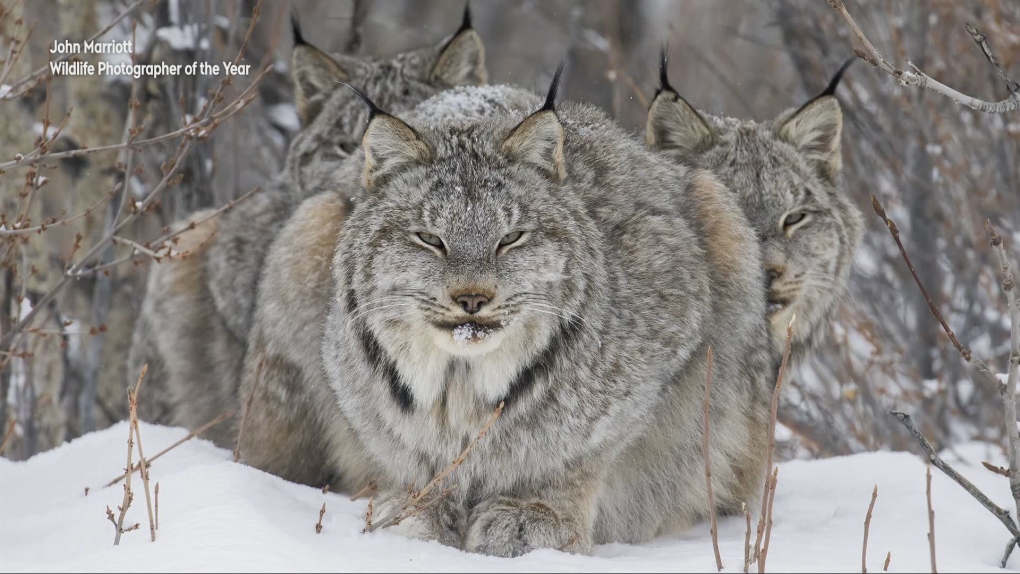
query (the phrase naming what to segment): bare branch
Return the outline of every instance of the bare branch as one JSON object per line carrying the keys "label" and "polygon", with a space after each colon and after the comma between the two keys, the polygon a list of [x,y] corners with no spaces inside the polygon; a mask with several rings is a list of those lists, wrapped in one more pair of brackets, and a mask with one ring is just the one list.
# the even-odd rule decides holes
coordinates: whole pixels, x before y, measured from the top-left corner
{"label": "bare branch", "polygon": [[710,420],[711,390],[713,367],[713,351],[710,345],[707,350],[706,376],[704,410],[703,441],[702,447],[705,459],[705,474],[707,486],[707,497],[710,516],[710,530],[718,572],[723,569],[718,541],[717,520],[712,481],[711,464]]}
{"label": "bare branch", "polygon": [[877,499],[878,492],[877,483],[874,488],[870,503],[866,514],[866,518],[864,524],[864,534],[862,552],[862,574],[867,574],[867,548],[870,525],[874,506]]}
{"label": "bare branch", "polygon": [[744,562],[743,573],[748,574],[751,562],[751,546],[750,542],[751,532],[751,515],[745,503],[742,503],[742,508],[745,515],[746,525],[744,551]]}
{"label": "bare branch", "polygon": [[1014,279],[1009,260],[1002,239],[987,219],[984,226],[990,237],[990,244],[997,254],[1002,274],[1002,288],[1009,309],[1011,322],[1009,366],[1005,388],[1000,387],[1004,408],[1004,420],[1008,443],[1007,456],[1009,466],[1007,475],[1017,511],[1016,517],[1020,517],[1020,432],[1017,427],[1016,393],[1020,368],[1020,301],[1016,295]]}
{"label": "bare branch", "polygon": [[766,561],[769,548],[773,523],[773,508],[778,478],[778,467],[775,467],[771,475],[767,480],[768,485],[769,484],[767,496],[767,510],[766,515],[767,519],[764,540],[761,552],[758,558],[758,570],[759,574],[764,574],[766,565]]}
{"label": "bare branch", "polygon": [[3,453],[15,428],[17,421],[13,416],[9,424],[7,430],[4,435],[2,442],[0,442],[0,456]]}
{"label": "bare branch", "polygon": [[891,559],[891,551],[888,551],[884,563],[883,567],[883,571],[888,571]]}
{"label": "bare branch", "polygon": [[951,341],[953,345],[967,362],[973,364],[986,380],[990,384],[1002,391],[1004,385],[983,360],[973,356],[970,350],[961,344],[953,331],[949,326],[930,296],[927,290],[921,282],[900,239],[898,228],[894,222],[888,218],[883,207],[876,197],[872,196],[872,202],[874,210],[882,218],[896,243],[902,257],[906,263],[911,274],[926,300],[931,312],[939,322]]}
{"label": "bare branch", "polygon": [[792,327],[797,318],[795,313],[789,321],[783,355],[778,373],[772,400],[768,437],[768,444],[765,480],[762,498],[762,503],[755,544],[754,559],[759,561],[759,572],[763,572],[764,567],[761,562],[762,542],[766,526],[766,514],[769,504],[769,494],[771,484],[775,446],[775,429],[778,413],[780,391],[791,351]]}
{"label": "bare branch", "polygon": [[240,452],[241,444],[245,426],[245,421],[251,408],[255,393],[261,381],[261,375],[264,364],[265,356],[261,356],[255,372],[255,379],[248,397],[245,408],[240,419],[237,439],[233,455],[233,460],[235,463],[239,461],[241,456]]}
{"label": "bare branch", "polygon": [[318,520],[315,526],[315,530],[317,534],[321,533],[323,526],[322,522],[326,509],[326,503],[324,502],[319,512]]}
{"label": "bare branch", "polygon": [[934,516],[934,512],[932,507],[931,492],[931,480],[930,465],[926,467],[926,493],[929,524],[929,530],[928,535],[930,554],[931,570],[932,574],[937,574],[936,561]]}
{"label": "bare branch", "polygon": [[143,484],[147,507],[148,516],[149,520],[151,541],[155,542],[156,538],[156,527],[149,485],[149,478],[147,465],[145,459],[140,436],[139,420],[137,414],[137,399],[144,377],[147,372],[148,367],[147,363],[142,366],[139,377],[134,388],[129,391],[129,406],[130,426],[133,430],[139,452],[139,460],[140,474]]}
{"label": "bare branch", "polygon": [[[183,438],[164,449],[147,461],[147,465],[151,466],[152,463],[163,455],[180,445],[195,437],[200,435],[213,426],[233,416],[235,411],[228,411],[221,414],[212,420],[191,432]],[[105,488],[113,485],[120,481],[125,479],[125,474],[121,474],[104,485]],[[140,468],[136,465],[131,468],[131,474]]]}
{"label": "bare branch", "polygon": [[1007,511],[994,503],[972,483],[960,474],[937,455],[929,442],[914,425],[909,415],[901,412],[893,411],[892,414],[909,430],[926,454],[930,463],[941,470],[969,493],[973,497],[1002,522],[1014,537],[1020,536],[1020,531]]}
{"label": "bare branch", "polygon": [[863,51],[855,50],[857,56],[895,78],[901,85],[918,87],[936,92],[948,97],[959,104],[964,105],[985,113],[1002,113],[1020,109],[1020,85],[1007,74],[993,54],[987,42],[987,37],[968,22],[964,23],[967,31],[980,48],[989,62],[995,69],[1000,78],[1006,85],[1009,95],[1006,99],[996,102],[989,102],[964,94],[933,79],[908,60],[907,64],[911,67],[912,71],[903,70],[894,66],[885,59],[867,38],[851,16],[841,0],[827,0],[829,4],[839,12],[852,32],[864,47]]}

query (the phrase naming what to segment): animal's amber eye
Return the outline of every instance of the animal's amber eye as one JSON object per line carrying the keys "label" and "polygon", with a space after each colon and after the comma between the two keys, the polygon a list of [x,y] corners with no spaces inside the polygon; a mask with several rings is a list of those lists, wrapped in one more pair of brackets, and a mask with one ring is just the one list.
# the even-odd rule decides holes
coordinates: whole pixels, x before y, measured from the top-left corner
{"label": "animal's amber eye", "polygon": [[428,245],[441,249],[445,248],[444,244],[442,240],[439,236],[430,233],[424,232],[418,232],[416,235],[422,242]]}
{"label": "animal's amber eye", "polygon": [[507,234],[502,237],[499,242],[499,246],[503,247],[511,245],[519,241],[523,236],[523,231],[515,231]]}
{"label": "animal's amber eye", "polygon": [[784,218],[783,223],[783,227],[787,228],[798,223],[799,223],[805,219],[807,214],[801,211],[802,212],[794,212],[789,214]]}

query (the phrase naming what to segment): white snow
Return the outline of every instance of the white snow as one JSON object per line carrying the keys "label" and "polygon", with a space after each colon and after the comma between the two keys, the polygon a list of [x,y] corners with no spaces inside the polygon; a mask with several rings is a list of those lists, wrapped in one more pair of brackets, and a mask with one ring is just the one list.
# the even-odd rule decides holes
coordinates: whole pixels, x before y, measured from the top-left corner
{"label": "white snow", "polygon": [[290,103],[283,103],[270,106],[267,111],[270,123],[283,129],[291,133],[295,133],[300,130],[300,121],[294,105]]}
{"label": "white snow", "polygon": [[[124,468],[128,426],[122,422],[21,462],[0,459],[0,571],[223,571],[637,571],[714,572],[714,561],[707,523],[698,524],[686,532],[639,545],[613,544],[597,546],[594,556],[579,556],[543,549],[512,560],[470,554],[435,543],[407,539],[391,532],[362,533],[367,500],[351,501],[345,495],[295,484],[232,461],[231,453],[200,439],[189,441],[153,463],[151,477],[160,487],[157,542],[150,542],[144,495],[136,475],[133,485],[136,494],[124,524],[141,523],[141,528],[123,535],[121,546],[113,547],[114,528],[105,515],[107,505],[116,512],[123,495],[122,486],[101,487]],[[874,484],[880,488],[869,536],[869,571],[880,572],[887,551],[893,552],[889,572],[929,571],[924,463],[912,454],[882,452],[811,461],[781,463],[767,571],[860,571],[863,522]],[[996,572],[1008,535],[1002,525],[958,486],[932,468],[938,568],[944,572]],[[946,459],[1004,508],[1012,508],[1006,480],[980,467],[981,459],[1004,465],[1002,455],[971,442],[957,447]],[[724,518],[719,524],[722,559],[727,572],[742,571],[743,518]],[[184,429],[142,424],[144,451],[153,454],[186,434]],[[327,505],[321,534],[314,528],[322,502]],[[1008,571],[1020,572],[1020,551],[1011,559]]]}
{"label": "white snow", "polygon": [[157,37],[169,44],[172,49],[179,50],[209,50],[209,39],[201,36],[198,24],[188,24],[186,25],[160,27],[156,32]]}
{"label": "white snow", "polygon": [[465,323],[455,327],[452,333],[452,337],[455,342],[461,345],[465,345],[472,342],[484,339],[490,334],[491,329],[472,323]]}

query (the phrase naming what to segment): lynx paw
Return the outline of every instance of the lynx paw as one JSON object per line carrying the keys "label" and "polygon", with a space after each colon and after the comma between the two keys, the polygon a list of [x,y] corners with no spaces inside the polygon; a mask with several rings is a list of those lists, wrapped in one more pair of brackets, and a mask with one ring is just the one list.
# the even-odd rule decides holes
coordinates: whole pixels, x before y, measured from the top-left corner
{"label": "lynx paw", "polygon": [[592,547],[590,532],[582,532],[575,522],[562,516],[550,507],[540,502],[528,502],[507,498],[501,498],[482,503],[473,510],[467,535],[465,549],[472,552],[505,557],[515,557],[540,548],[549,548],[585,554],[590,554]]}
{"label": "lynx paw", "polygon": [[385,530],[410,538],[425,540],[436,540],[445,545],[461,548],[461,534],[467,516],[462,508],[447,500],[433,501],[419,509],[403,510],[408,497],[407,492],[396,492],[382,497],[375,505],[373,521],[377,524],[381,524],[392,516],[396,516],[402,513],[405,517],[395,524],[386,527]]}

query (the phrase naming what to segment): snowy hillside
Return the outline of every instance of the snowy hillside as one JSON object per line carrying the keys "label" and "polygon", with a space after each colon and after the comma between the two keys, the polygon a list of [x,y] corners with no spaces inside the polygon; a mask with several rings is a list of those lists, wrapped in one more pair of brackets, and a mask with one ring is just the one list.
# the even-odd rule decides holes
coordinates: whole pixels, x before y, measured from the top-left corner
{"label": "snowy hillside", "polygon": [[[189,441],[158,460],[151,469],[152,480],[160,483],[158,539],[150,543],[144,498],[139,482],[125,524],[142,523],[141,529],[124,534],[121,546],[113,547],[114,529],[104,509],[121,504],[121,485],[101,488],[124,467],[128,423],[121,423],[18,463],[0,458],[0,571],[15,571],[423,571],[714,571],[714,559],[707,524],[699,524],[680,537],[662,538],[640,546],[617,544],[600,546],[591,558],[546,549],[511,560],[468,554],[441,545],[406,539],[390,532],[362,533],[367,500],[349,501],[347,496],[293,484],[232,461],[231,453],[202,440]],[[771,547],[767,563],[768,571],[860,571],[863,522],[873,486],[878,483],[879,493],[871,525],[868,566],[870,572],[880,572],[887,552],[892,551],[889,572],[930,571],[923,462],[907,453],[872,453],[834,459],[780,463]],[[1000,523],[946,477],[933,468],[933,505],[935,512],[938,568],[940,572],[996,572],[1008,536]],[[943,455],[1002,507],[1011,508],[1006,480],[980,467],[981,459],[1002,464],[1002,455],[971,443]],[[729,518],[720,522],[720,542],[725,572],[741,571],[744,519]],[[187,434],[183,429],[142,425],[145,452],[154,453]],[[323,501],[327,505],[321,534],[314,527]],[[1012,557],[1009,571],[1020,571],[1020,551]]]}

